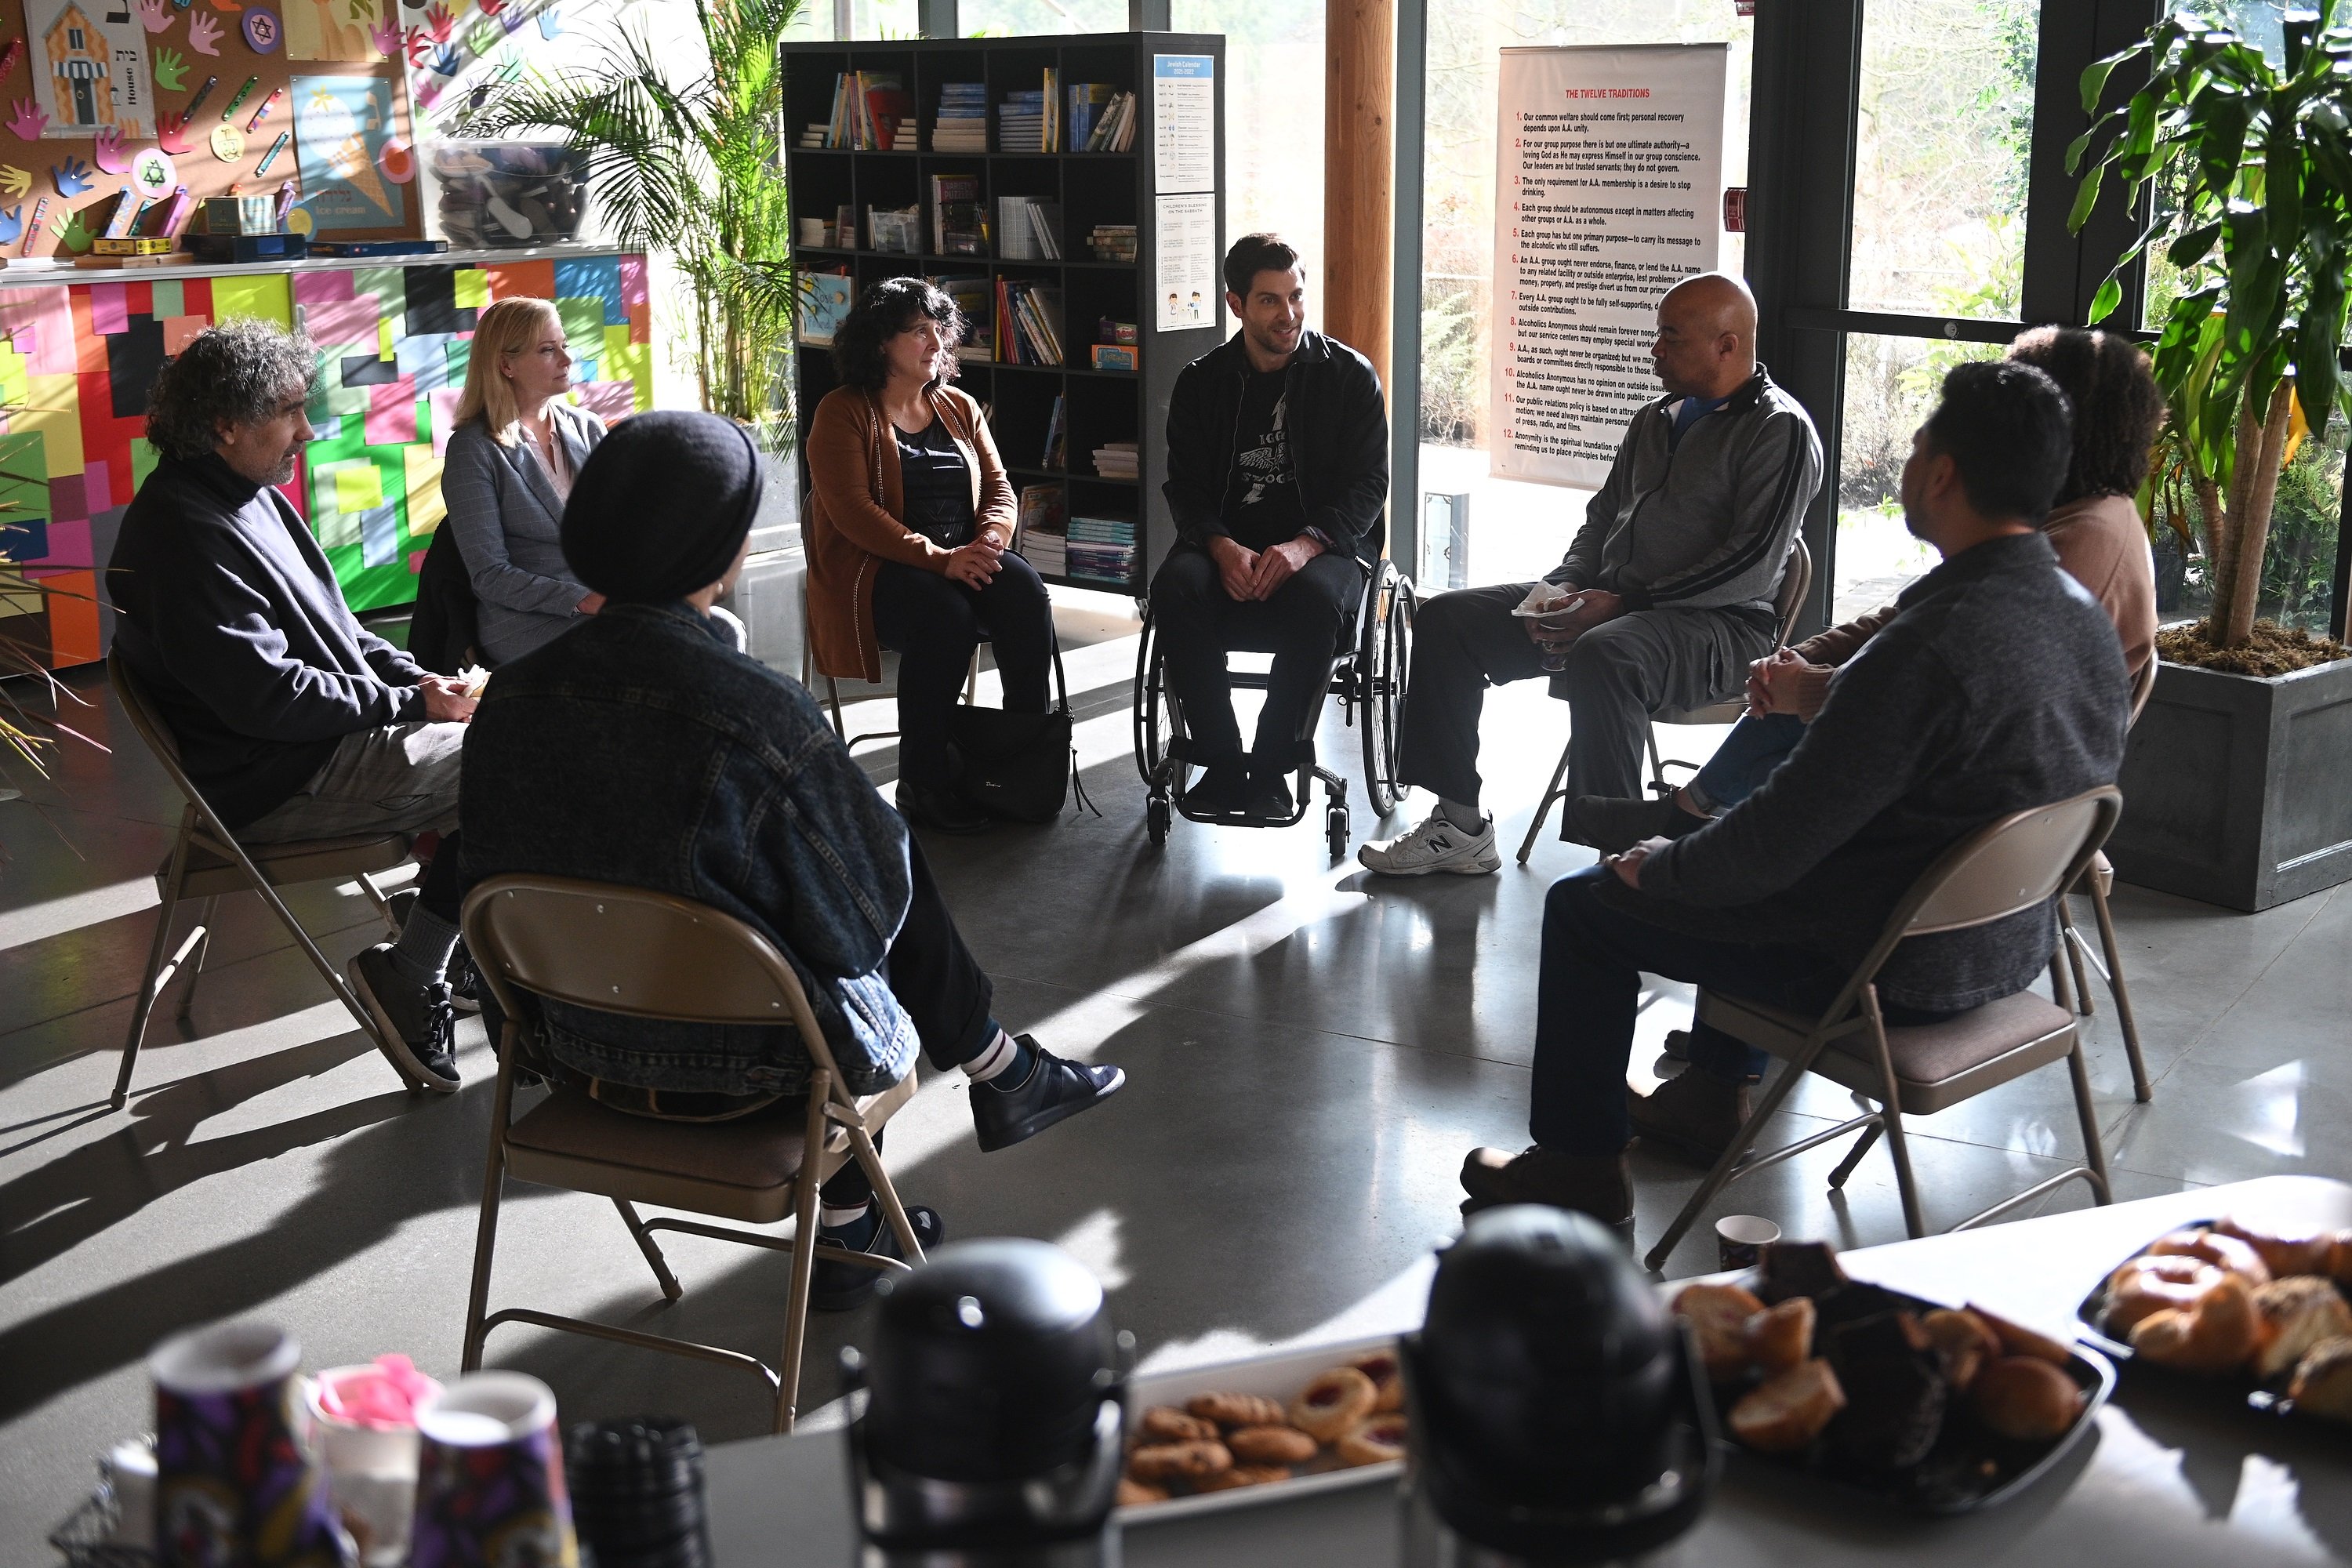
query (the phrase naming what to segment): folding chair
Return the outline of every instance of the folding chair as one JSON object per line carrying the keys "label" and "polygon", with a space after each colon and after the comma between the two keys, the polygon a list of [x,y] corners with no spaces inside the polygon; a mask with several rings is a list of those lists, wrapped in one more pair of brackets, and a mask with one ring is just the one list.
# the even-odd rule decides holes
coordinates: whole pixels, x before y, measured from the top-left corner
{"label": "folding chair", "polygon": [[[330,962],[278,895],[277,888],[325,880],[355,880],[383,915],[394,938],[400,933],[383,893],[372,879],[407,861],[414,845],[410,836],[398,832],[246,846],[228,829],[184,771],[173,737],[154,711],[139,680],[119,653],[108,658],[109,679],[133,727],[186,803],[172,852],[155,872],[161,904],[110,1101],[114,1110],[124,1107],[152,1010],[164,988],[184,966],[190,975],[176,1016],[187,1025],[220,896],[251,889],[258,894],[372,1041],[379,1039],[378,1027],[339,969]],[[177,905],[184,899],[204,900],[196,925],[167,959],[170,931]]]}
{"label": "folding chair", "polygon": [[[1915,883],[1849,981],[1818,1018],[1701,990],[1696,1017],[1786,1062],[1722,1156],[1645,1259],[1658,1269],[1709,1203],[1732,1181],[1852,1133],[1863,1135],[1829,1179],[1839,1189],[1882,1131],[1894,1160],[1908,1236],[1926,1234],[1901,1119],[1942,1110],[2062,1058],[2067,1062],[2087,1160],[1961,1222],[1954,1230],[1972,1228],[2075,1179],[2084,1180],[2101,1205],[2111,1201],[2107,1170],[2066,979],[2054,950],[2049,963],[2055,1002],[2024,991],[1934,1025],[1888,1026],[1883,1016],[1874,979],[1904,939],[1980,926],[2050,901],[2079,879],[2121,813],[2121,794],[2105,784],[2065,801],[2013,814],[1980,829],[1943,855]],[[1809,1071],[1843,1085],[1879,1108],[1767,1154],[1743,1158],[1770,1118]]]}
{"label": "folding chair", "polygon": [[[1664,769],[1671,766],[1695,771],[1702,764],[1679,759],[1661,759],[1654,725],[1725,725],[1736,722],[1746,711],[1745,693],[1736,693],[1693,708],[1663,710],[1652,715],[1652,728],[1644,733],[1654,794],[1672,794],[1673,787],[1665,779]],[[1809,590],[1812,569],[1810,552],[1801,537],[1795,538],[1776,597],[1776,610],[1780,617],[1778,647],[1787,647]],[[1566,745],[1517,855],[1517,863],[1526,865],[1552,805],[1566,799],[1570,752]],[[1562,833],[1569,831],[1563,812]]]}
{"label": "folding chair", "polygon": [[[2084,892],[2090,897],[2105,961],[2089,950],[2088,942],[2072,919],[2069,898],[2059,899],[2058,910],[2063,940],[2070,961],[2080,1013],[2092,1016],[2094,1006],[2085,964],[2101,974],[2114,997],[2138,1103],[2152,1101],[2152,1092],[2123,968],[2108,900],[2115,879],[2114,868],[2102,850],[2095,854],[2082,879],[2068,892]],[[2135,724],[2151,696],[2158,661],[2151,659],[2134,679],[2129,722]]]}
{"label": "folding chair", "polygon": [[[808,581],[804,573],[802,578],[803,636],[802,684],[814,694],[814,679],[821,674],[827,687],[824,702],[837,737],[846,748],[854,752],[856,745],[898,739],[900,731],[894,731],[866,732],[851,738],[846,731],[835,672],[819,668],[814,658],[807,597]],[[980,668],[980,647],[992,640],[983,633],[972,652],[963,700],[968,706],[976,701],[977,679]]]}
{"label": "folding chair", "polygon": [[[871,1137],[915,1093],[915,1072],[878,1095],[850,1095],[791,965],[761,934],[742,921],[693,900],[651,891],[568,879],[511,875],[487,879],[467,896],[460,921],[470,952],[505,1016],[464,1342],[462,1370],[477,1370],[488,1330],[516,1321],[738,1367],[764,1377],[773,1395],[773,1431],[790,1431],[795,1415],[813,1268],[817,1255],[880,1270],[905,1270],[908,1264],[816,1242],[819,1187],[849,1159],[860,1164],[908,1259],[919,1264],[924,1255]],[[683,1294],[652,1234],[668,1230],[789,1253],[793,1261],[781,1370],[724,1348],[516,1307],[486,1313],[501,1192],[506,1178],[610,1197],[668,1301]],[[793,1026],[813,1060],[806,1114],[797,1118],[770,1114],[717,1122],[677,1122],[612,1110],[581,1091],[559,1087],[518,1119],[514,1114],[515,1078],[533,1051],[518,993],[633,1017],[716,1024]],[[789,1239],[672,1217],[639,1218],[638,1203],[757,1226],[795,1219]]]}

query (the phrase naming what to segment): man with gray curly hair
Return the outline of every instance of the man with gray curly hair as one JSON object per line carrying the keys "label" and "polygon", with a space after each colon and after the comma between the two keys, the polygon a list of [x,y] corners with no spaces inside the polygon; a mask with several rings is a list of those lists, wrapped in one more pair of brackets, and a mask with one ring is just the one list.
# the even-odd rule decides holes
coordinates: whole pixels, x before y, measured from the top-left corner
{"label": "man with gray curly hair", "polygon": [[108,585],[120,616],[115,647],[150,691],[191,778],[229,827],[249,842],[268,843],[387,832],[444,834],[398,942],[380,943],[352,959],[348,977],[378,1022],[381,1048],[412,1086],[451,1093],[457,1086],[447,968],[457,939],[459,893],[456,837],[461,739],[476,704],[460,681],[433,675],[355,621],[317,540],[277,488],[292,480],[303,446],[314,437],[304,406],[318,369],[313,345],[273,324],[245,320],[207,328],[164,364],[148,397],[147,433],[161,459],[127,509],[108,568]]}

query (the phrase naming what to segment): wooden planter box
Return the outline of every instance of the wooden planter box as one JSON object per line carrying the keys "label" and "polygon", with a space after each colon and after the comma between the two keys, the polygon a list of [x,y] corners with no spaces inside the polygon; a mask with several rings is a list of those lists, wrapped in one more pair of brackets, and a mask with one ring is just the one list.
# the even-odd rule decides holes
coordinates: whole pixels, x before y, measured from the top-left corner
{"label": "wooden planter box", "polygon": [[2352,660],[2341,660],[2280,677],[2252,678],[2166,663],[2160,666],[2151,700],[2133,731],[2119,781],[2126,806],[2106,850],[2123,881],[2252,912],[2352,879]]}

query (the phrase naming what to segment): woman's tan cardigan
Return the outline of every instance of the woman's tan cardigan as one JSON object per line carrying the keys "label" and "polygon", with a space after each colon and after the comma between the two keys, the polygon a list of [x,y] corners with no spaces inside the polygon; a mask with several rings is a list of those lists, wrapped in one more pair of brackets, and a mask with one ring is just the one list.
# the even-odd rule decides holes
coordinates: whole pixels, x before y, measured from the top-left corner
{"label": "woman's tan cardigan", "polygon": [[[873,623],[873,584],[877,566],[888,561],[943,573],[950,552],[905,526],[901,473],[896,443],[875,395],[844,386],[822,398],[809,425],[805,445],[814,489],[803,524],[811,642],[817,670],[836,677],[879,680],[881,651]],[[1004,545],[1013,541],[1017,502],[980,405],[969,395],[941,384],[926,395],[964,458],[971,481],[975,535],[990,531]]]}

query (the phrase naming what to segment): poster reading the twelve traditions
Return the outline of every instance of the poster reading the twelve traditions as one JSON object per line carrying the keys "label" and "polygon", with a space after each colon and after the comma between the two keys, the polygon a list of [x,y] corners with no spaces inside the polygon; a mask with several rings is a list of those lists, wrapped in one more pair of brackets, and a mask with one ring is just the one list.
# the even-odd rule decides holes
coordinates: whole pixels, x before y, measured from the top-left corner
{"label": "poster reading the twelve traditions", "polygon": [[129,0],[25,0],[24,13],[31,56],[33,95],[29,102],[32,114],[44,119],[37,134],[45,139],[79,139],[115,132],[130,142],[155,136],[154,98],[144,30]]}
{"label": "poster reading the twelve traditions", "polygon": [[1718,266],[1727,44],[1519,48],[1501,50],[1490,387],[1491,469],[1497,477],[1595,489],[1603,482],[1632,416],[1661,394],[1649,356],[1658,301],[1675,281]]}
{"label": "poster reading the twelve traditions", "polygon": [[386,178],[378,162],[387,142],[396,134],[394,83],[383,78],[357,76],[295,76],[289,80],[303,206],[317,231],[394,229],[406,225],[407,186]]}

